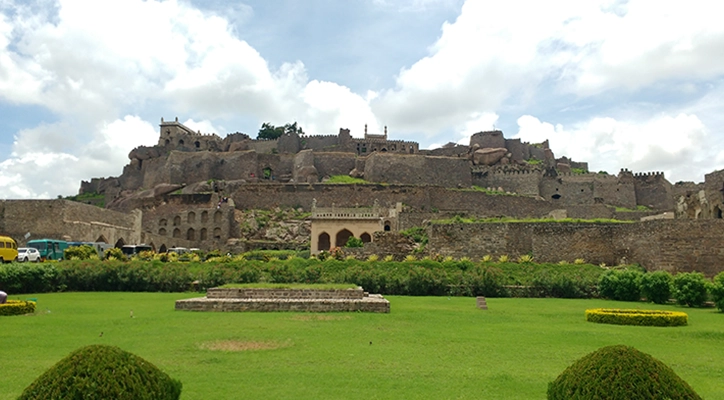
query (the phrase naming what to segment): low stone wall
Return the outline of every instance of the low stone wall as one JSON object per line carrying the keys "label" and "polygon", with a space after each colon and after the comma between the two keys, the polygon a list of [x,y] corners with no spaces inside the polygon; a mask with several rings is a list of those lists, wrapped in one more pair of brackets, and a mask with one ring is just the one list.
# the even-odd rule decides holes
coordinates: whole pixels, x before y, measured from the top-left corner
{"label": "low stone wall", "polygon": [[286,311],[309,312],[349,312],[353,311],[387,313],[391,312],[389,302],[380,295],[374,294],[366,294],[362,288],[352,289],[332,289],[328,290],[314,289],[269,289],[247,288],[212,288],[207,290],[207,297],[177,300],[175,306],[175,310],[192,311],[208,311],[231,312],[249,311],[270,312]]}
{"label": "low stone wall", "polygon": [[362,288],[352,289],[332,289],[328,290],[310,289],[273,289],[251,288],[211,288],[207,290],[207,298],[212,299],[222,299],[226,298],[243,299],[360,299],[364,298],[364,292]]}

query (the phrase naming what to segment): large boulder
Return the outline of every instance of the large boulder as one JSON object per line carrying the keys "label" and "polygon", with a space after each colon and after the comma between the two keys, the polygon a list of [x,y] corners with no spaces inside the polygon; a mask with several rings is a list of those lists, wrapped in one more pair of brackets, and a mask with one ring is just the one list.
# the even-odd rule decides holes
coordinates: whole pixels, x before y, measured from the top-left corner
{"label": "large boulder", "polygon": [[668,366],[649,355],[627,346],[617,345],[602,348],[581,358],[561,373],[548,387],[547,398],[551,400],[598,399],[602,400],[615,399],[640,400],[649,399],[702,399],[699,395]]}
{"label": "large boulder", "polygon": [[475,165],[484,165],[489,166],[494,165],[500,161],[507,153],[507,149],[503,148],[483,148],[474,152],[473,157],[473,161]]}
{"label": "large boulder", "polygon": [[113,346],[99,345],[91,345],[76,350],[49,369],[24,390],[18,400],[65,399],[103,400],[107,399],[130,400],[144,399],[151,400],[179,400],[182,387],[181,382],[171,378],[152,364],[142,358]]}
{"label": "large boulder", "polygon": [[162,153],[162,149],[156,146],[150,147],[144,146],[140,146],[133,149],[128,155],[129,159],[146,160],[160,157]]}

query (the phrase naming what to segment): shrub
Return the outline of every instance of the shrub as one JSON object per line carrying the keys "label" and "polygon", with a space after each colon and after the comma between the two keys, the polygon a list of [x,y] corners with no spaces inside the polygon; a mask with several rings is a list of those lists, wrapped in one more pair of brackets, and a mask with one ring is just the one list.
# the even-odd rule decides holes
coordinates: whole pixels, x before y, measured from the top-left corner
{"label": "shrub", "polygon": [[678,304],[687,305],[691,307],[698,307],[703,305],[707,298],[707,282],[703,274],[695,272],[689,273],[680,273],[675,276],[673,280],[674,288],[674,296]]}
{"label": "shrub", "polygon": [[641,296],[640,291],[640,282],[642,273],[634,270],[623,269],[625,270],[608,270],[601,275],[599,282],[599,292],[602,297],[622,301],[639,301]]}
{"label": "shrub", "polygon": [[97,257],[98,253],[92,246],[88,245],[83,245],[79,246],[75,246],[69,247],[64,250],[64,260],[84,260],[92,258]]}
{"label": "shrub", "polygon": [[507,255],[502,255],[498,257],[498,262],[501,263],[505,263],[509,261],[509,256]]}
{"label": "shrub", "polygon": [[0,304],[0,316],[22,315],[34,313],[35,311],[36,303],[32,301],[12,300],[7,300],[6,304]]}
{"label": "shrub", "polygon": [[677,312],[654,310],[622,309],[607,309],[599,308],[597,309],[590,309],[585,311],[586,320],[590,322],[623,325],[652,326],[684,326],[688,324],[688,314],[681,312]]}
{"label": "shrub", "polygon": [[108,249],[105,251],[105,259],[110,260],[119,260],[123,261],[127,260],[127,258],[120,248],[114,248],[116,247]]}
{"label": "shrub", "polygon": [[701,399],[699,395],[668,366],[649,355],[627,346],[617,345],[602,348],[581,358],[566,369],[548,386],[547,396],[548,400],[607,399],[625,399],[629,400],[658,399]]}
{"label": "shrub", "polygon": [[531,263],[532,263],[534,258],[532,255],[528,254],[524,255],[522,255],[518,257],[518,263],[524,264]]}
{"label": "shrub", "polygon": [[710,288],[711,293],[714,301],[717,307],[720,311],[724,311],[724,271],[715,276],[713,280],[713,284]]}
{"label": "shrub", "polygon": [[360,248],[364,247],[364,244],[362,240],[353,236],[350,236],[346,244],[345,243],[345,247],[352,248]]}
{"label": "shrub", "polygon": [[667,271],[657,271],[650,273],[645,273],[641,278],[641,293],[647,300],[657,304],[663,304],[667,302],[671,296],[671,289],[673,282],[673,278]]}
{"label": "shrub", "polygon": [[25,389],[18,400],[43,399],[85,399],[89,400],[120,399],[176,400],[180,397],[182,385],[180,381],[174,380],[144,359],[113,346],[93,345],[78,349],[60,361],[44,373]]}

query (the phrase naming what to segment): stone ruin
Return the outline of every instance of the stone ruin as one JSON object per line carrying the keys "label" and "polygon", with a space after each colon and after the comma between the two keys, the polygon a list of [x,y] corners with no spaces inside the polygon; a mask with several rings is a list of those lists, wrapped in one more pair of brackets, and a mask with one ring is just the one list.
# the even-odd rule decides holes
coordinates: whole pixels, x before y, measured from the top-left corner
{"label": "stone ruin", "polygon": [[361,287],[353,289],[306,289],[284,288],[208,288],[206,297],[177,300],[175,306],[175,310],[192,311],[201,311],[238,312],[249,311],[270,312],[281,311],[304,312],[367,312],[390,313],[390,304],[382,295],[365,293]]}

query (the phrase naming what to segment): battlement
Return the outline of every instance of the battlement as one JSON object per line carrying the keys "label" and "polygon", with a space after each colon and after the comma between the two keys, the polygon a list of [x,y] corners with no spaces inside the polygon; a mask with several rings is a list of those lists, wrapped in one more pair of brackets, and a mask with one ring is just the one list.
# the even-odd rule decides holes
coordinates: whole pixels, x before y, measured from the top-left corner
{"label": "battlement", "polygon": [[648,172],[636,173],[635,172],[634,177],[638,178],[647,177],[655,177],[662,178],[664,177],[664,173],[659,171],[655,171],[653,172]]}

